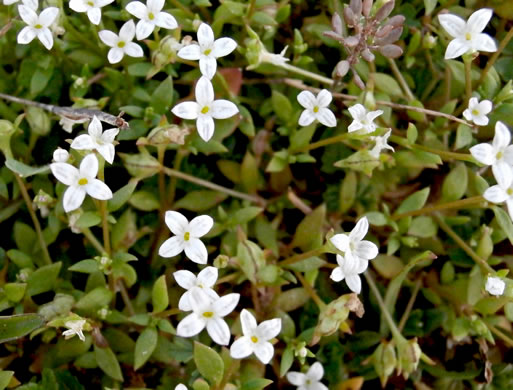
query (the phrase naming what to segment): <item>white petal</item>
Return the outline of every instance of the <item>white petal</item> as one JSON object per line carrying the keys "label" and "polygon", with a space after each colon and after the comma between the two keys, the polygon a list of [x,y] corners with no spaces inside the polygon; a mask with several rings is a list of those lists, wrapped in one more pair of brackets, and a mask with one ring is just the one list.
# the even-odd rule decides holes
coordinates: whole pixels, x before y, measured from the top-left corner
{"label": "white petal", "polygon": [[230,332],[229,328],[227,324],[223,319],[219,318],[213,318],[207,322],[207,332],[214,342],[220,345],[228,345],[230,338]]}
{"label": "white petal", "polygon": [[141,20],[137,23],[136,30],[136,36],[137,40],[141,40],[146,38],[147,37],[154,31],[155,25],[152,23],[145,20]]}
{"label": "white petal", "polygon": [[306,375],[302,373],[298,372],[288,372],[286,376],[287,380],[293,385],[297,386],[301,386],[305,384],[306,379]]}
{"label": "white petal", "polygon": [[348,275],[345,280],[348,286],[351,290],[357,294],[361,293],[361,280],[359,276],[357,275]]}
{"label": "white petal", "polygon": [[50,168],[54,176],[61,182],[69,186],[76,184],[77,179],[79,172],[75,167],[69,164],[65,163],[54,163],[50,164]]}
{"label": "white petal", "polygon": [[204,320],[200,316],[195,313],[191,313],[183,319],[180,322],[177,327],[177,335],[181,337],[191,337],[196,335],[200,333],[204,328],[206,324]]}
{"label": "white petal", "polygon": [[483,192],[483,197],[488,201],[494,203],[503,203],[509,197],[505,190],[500,186],[498,185],[494,185],[485,190],[484,194]]}
{"label": "white petal", "polygon": [[177,255],[183,251],[184,247],[184,242],[182,237],[174,236],[163,242],[159,249],[159,254],[161,257],[168,258],[173,257]]}
{"label": "white petal", "polygon": [[453,59],[458,57],[464,54],[470,50],[471,50],[471,48],[468,43],[468,42],[462,39],[456,38],[451,41],[447,47],[444,58],[447,59]]}
{"label": "white petal", "polygon": [[135,35],[135,24],[133,20],[131,19],[122,26],[119,32],[119,36],[120,40],[122,40],[126,42],[132,41]]}
{"label": "white petal", "polygon": [[232,358],[239,359],[245,358],[251,355],[253,352],[254,343],[247,337],[243,336],[233,342],[230,348],[230,355]]}
{"label": "white petal", "polygon": [[23,5],[18,5],[18,12],[23,21],[28,25],[33,27],[34,25],[38,23],[38,16],[34,10],[27,6],[22,4]]}
{"label": "white petal", "polygon": [[265,343],[260,343],[255,346],[254,352],[258,359],[264,364],[268,364],[271,360],[274,354],[274,349],[272,344],[268,342],[263,342]]}
{"label": "white petal", "polygon": [[102,130],[102,125],[99,119],[95,116],[93,116],[93,118],[90,123],[88,127],[88,133],[93,139],[97,139],[101,137],[103,129]]}
{"label": "white petal", "polygon": [[138,1],[133,1],[129,3],[128,3],[125,8],[129,13],[133,15],[139,19],[143,19],[146,17],[147,13],[147,7],[142,2]]}
{"label": "white petal", "polygon": [[119,129],[117,128],[112,128],[112,129],[105,130],[101,136],[102,141],[106,143],[112,143],[119,132]]}
{"label": "white petal", "polygon": [[215,312],[218,316],[224,317],[230,313],[234,310],[238,303],[240,298],[240,294],[236,293],[231,293],[221,297],[213,303],[213,307]]}
{"label": "white petal", "polygon": [[117,44],[119,39],[117,35],[111,31],[109,30],[100,30],[98,34],[100,38],[103,43],[110,47],[115,47]]}
{"label": "white petal", "polygon": [[85,187],[88,194],[92,197],[96,199],[103,200],[107,200],[113,197],[112,191],[110,189],[106,184],[101,181],[97,179],[92,179]]}
{"label": "white petal", "polygon": [[179,300],[178,307],[181,311],[185,311],[185,312],[194,310],[190,303],[189,299],[190,295],[190,291],[186,291],[180,298]]}
{"label": "white petal", "polygon": [[367,218],[368,217],[362,217],[355,226],[350,233],[349,236],[350,241],[360,241],[364,238],[368,231],[369,225]]}
{"label": "white petal", "polygon": [[197,37],[198,41],[202,47],[205,46],[211,46],[214,42],[214,36],[213,31],[209,25],[205,23],[202,23],[199,27],[198,31],[197,32]]}
{"label": "white petal", "polygon": [[70,0],[69,3],[69,7],[76,12],[82,13],[87,11],[88,7],[87,9],[85,2],[82,0]]}
{"label": "white petal", "polygon": [[147,3],[148,9],[155,13],[159,13],[162,9],[164,5],[165,0],[147,0]]}
{"label": "white petal", "polygon": [[335,116],[331,110],[327,108],[320,108],[317,114],[317,118],[319,122],[328,127],[335,127],[337,123],[336,121],[336,117]]}
{"label": "white petal", "polygon": [[196,124],[197,130],[201,138],[206,142],[207,142],[212,138],[215,128],[214,120],[209,116],[199,116],[196,122]]}
{"label": "white petal", "polygon": [[360,121],[356,120],[353,120],[353,121],[348,128],[348,132],[352,132],[357,131],[363,128],[363,126]]}
{"label": "white petal", "polygon": [[59,9],[55,7],[49,7],[47,8],[46,8],[40,13],[39,18],[39,23],[45,27],[48,27],[52,25],[59,13]]}
{"label": "white petal", "polygon": [[212,84],[208,78],[203,76],[197,81],[195,88],[195,94],[197,103],[201,106],[206,106],[211,104],[214,100],[214,92]]}
{"label": "white petal", "polygon": [[326,107],[331,103],[332,99],[332,95],[328,90],[324,89],[318,93],[316,100],[317,100],[317,105],[320,107]]}
{"label": "white petal", "polygon": [[483,115],[486,115],[492,111],[493,105],[491,101],[489,100],[484,100],[479,103],[480,109]]}
{"label": "white petal", "polygon": [[115,1],[113,0],[96,0],[96,6],[100,8],[104,7],[105,6]]}
{"label": "white petal", "polygon": [[212,288],[215,284],[217,280],[218,276],[218,270],[216,267],[208,266],[198,273],[197,280],[200,283],[205,287],[208,288]]}
{"label": "white petal", "polygon": [[467,25],[472,33],[481,33],[485,28],[488,23],[492,17],[493,13],[493,9],[484,8],[476,11],[471,15],[467,21]]}
{"label": "white petal", "polygon": [[177,105],[171,110],[173,114],[183,119],[197,119],[198,115],[198,104],[195,102],[190,101],[188,102],[184,102],[180,103]]}
{"label": "white petal", "polygon": [[[196,276],[191,272],[187,270],[180,270],[173,273],[173,276],[178,285],[183,288],[188,290],[195,286],[196,286]],[[215,268],[213,267],[206,267],[209,268]]]}
{"label": "white petal", "polygon": [[308,390],[328,390],[328,387],[323,384],[324,383],[318,382],[314,382],[309,386]]}
{"label": "white petal", "polygon": [[465,119],[469,121],[473,121],[474,119],[474,115],[473,115],[469,104],[469,108],[468,108],[463,111],[463,115]]}
{"label": "white petal", "polygon": [[512,182],[513,178],[513,174],[512,169],[505,161],[498,161],[492,165],[492,171],[495,178],[498,184],[504,188],[509,187]]}
{"label": "white petal", "polygon": [[354,254],[360,258],[369,260],[373,259],[378,255],[379,251],[377,246],[373,243],[369,241],[363,240],[365,241],[361,241],[356,244],[356,248],[354,252]]}
{"label": "white petal", "polygon": [[215,58],[216,57],[211,57],[202,55],[199,60],[200,72],[201,70],[202,75],[209,79],[212,79],[216,72],[217,66],[217,62]]}
{"label": "white petal", "polygon": [[237,46],[237,45],[236,41],[230,38],[220,38],[215,41],[213,45],[212,53],[216,58],[223,57],[229,54],[234,51]]}
{"label": "white petal", "polygon": [[33,28],[29,26],[25,26],[18,34],[17,39],[17,43],[22,44],[27,44],[31,42],[36,36],[36,34]]}
{"label": "white petal", "polygon": [[81,175],[83,175],[94,178],[97,175],[98,171],[98,162],[97,157],[93,154],[91,153],[84,157],[81,162],[79,170]]}
{"label": "white petal", "polygon": [[159,12],[155,17],[155,19],[154,23],[158,26],[162,28],[169,29],[174,29],[178,27],[178,24],[176,20],[171,14],[163,12]]}
{"label": "white petal", "polygon": [[507,200],[506,203],[509,215],[513,222],[513,198],[512,200],[511,198]]}
{"label": "white petal", "polygon": [[[38,0],[22,0],[22,3],[35,11],[37,11],[38,7]],[[14,0],[16,1],[11,1],[8,3],[5,1],[4,0],[4,4],[12,4],[18,1],[19,0]]]}
{"label": "white petal", "polygon": [[68,160],[69,156],[69,152],[66,150],[59,148],[57,148],[54,152],[52,156],[53,160],[58,163],[64,163]]}
{"label": "white petal", "polygon": [[489,122],[489,120],[487,116],[485,115],[478,115],[473,118],[473,121],[476,125],[481,126],[486,126]]}
{"label": "white petal", "polygon": [[485,165],[491,165],[495,162],[495,157],[494,148],[489,144],[485,143],[481,143],[470,148],[469,150],[472,156],[479,162]]}
{"label": "white petal", "polygon": [[180,49],[177,53],[178,57],[189,60],[199,60],[201,56],[201,53],[200,46],[196,44],[190,44]]}
{"label": "white petal", "polygon": [[182,384],[178,384],[175,388],[174,390],[188,390],[186,386]]}
{"label": "white petal", "polygon": [[333,281],[338,282],[342,281],[345,277],[342,267],[338,266],[339,267],[334,268],[330,276],[330,277]]}
{"label": "white petal", "polygon": [[87,11],[87,15],[90,21],[95,25],[99,25],[99,24],[101,20],[101,12],[100,8],[94,7],[96,8],[91,8],[88,10]]}
{"label": "white petal", "polygon": [[86,194],[85,190],[81,187],[77,186],[70,186],[65,192],[63,198],[63,207],[66,212],[72,211],[80,207],[82,204]]}
{"label": "white petal", "polygon": [[257,336],[262,339],[268,341],[278,336],[281,330],[281,318],[274,318],[276,319],[267,320],[260,323],[257,328]]}
{"label": "white petal", "polygon": [[510,144],[511,138],[511,134],[509,130],[502,122],[498,121],[496,124],[495,129],[495,133],[492,145],[496,151],[500,149],[504,148]]}
{"label": "white petal", "polygon": [[52,47],[54,42],[53,37],[51,32],[48,28],[44,27],[37,32],[37,36],[40,41],[45,47],[46,49],[51,50]]}
{"label": "white petal", "polygon": [[324,370],[322,364],[318,362],[316,362],[311,366],[307,372],[307,376],[311,379],[315,381],[320,381],[322,378],[324,374]]}
{"label": "white petal", "polygon": [[141,46],[133,42],[126,42],[124,49],[124,51],[128,56],[135,57],[142,57],[144,56],[144,52]]}
{"label": "white petal", "polygon": [[244,309],[241,312],[240,316],[240,320],[243,334],[248,336],[252,335],[255,331],[257,327],[257,322],[254,316],[248,310]]}
{"label": "white petal", "polygon": [[330,238],[330,242],[339,250],[343,252],[347,251],[348,247],[349,249],[349,244],[350,240],[348,235],[346,234],[336,234]]}
{"label": "white petal", "polygon": [[503,160],[511,166],[513,166],[513,145],[508,145],[503,151]]}
{"label": "white petal", "polygon": [[125,53],[121,48],[118,47],[114,47],[110,49],[108,53],[108,59],[109,63],[113,64],[118,63],[121,61],[124,56],[124,52]]}
{"label": "white petal", "polygon": [[307,109],[313,109],[313,107],[317,104],[317,100],[315,96],[309,91],[302,91],[297,95],[297,99],[301,106]]}
{"label": "white petal", "polygon": [[461,18],[455,15],[451,14],[439,14],[438,19],[442,27],[446,30],[448,34],[454,38],[464,35],[466,26],[466,22]]}
{"label": "white petal", "polygon": [[311,124],[316,118],[312,112],[308,109],[307,109],[303,111],[299,119],[298,124],[301,126],[307,126]]}
{"label": "white petal", "polygon": [[349,111],[353,119],[360,121],[366,118],[367,111],[363,105],[361,104],[356,104],[348,108]]}
{"label": "white petal", "polygon": [[381,110],[374,110],[376,111],[371,111],[366,114],[366,118],[368,122],[372,122],[378,117],[383,114],[383,111]]}
{"label": "white petal", "polygon": [[184,250],[187,257],[192,261],[199,264],[207,264],[208,254],[207,249],[201,240],[196,238],[190,238],[189,241],[184,241]]}
{"label": "white petal", "polygon": [[211,216],[205,215],[194,217],[189,224],[189,230],[192,237],[198,238],[203,236],[208,233],[213,226],[214,222]]}
{"label": "white petal", "polygon": [[498,50],[497,45],[494,39],[487,34],[479,34],[473,41],[474,48],[479,51],[488,52],[495,52]]}
{"label": "white petal", "polygon": [[211,106],[211,110],[212,110],[211,114],[213,118],[218,119],[225,119],[229,118],[233,116],[239,112],[239,110],[235,104],[227,100],[221,99],[214,101]]}
{"label": "white petal", "polygon": [[166,211],[165,216],[165,222],[168,227],[172,233],[179,236],[183,236],[189,228],[189,223],[186,217],[180,213],[175,211]]}

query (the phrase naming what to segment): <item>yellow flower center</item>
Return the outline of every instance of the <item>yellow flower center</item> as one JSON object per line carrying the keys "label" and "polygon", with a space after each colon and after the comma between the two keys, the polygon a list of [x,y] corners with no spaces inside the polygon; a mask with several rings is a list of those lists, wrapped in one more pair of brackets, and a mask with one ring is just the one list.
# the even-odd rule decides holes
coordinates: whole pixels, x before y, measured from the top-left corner
{"label": "yellow flower center", "polygon": [[513,195],[513,189],[509,188],[508,187],[507,191],[506,191],[509,196]]}
{"label": "yellow flower center", "polygon": [[82,178],[78,180],[78,184],[82,186],[88,184],[88,182],[87,178]]}
{"label": "yellow flower center", "polygon": [[150,20],[154,20],[155,18],[154,14],[151,12],[148,14],[148,19]]}
{"label": "yellow flower center", "polygon": [[208,49],[204,51],[204,55],[208,55],[213,51],[210,49]]}
{"label": "yellow flower center", "polygon": [[34,28],[38,29],[42,29],[40,28],[44,27],[40,24],[36,24],[34,27]]}
{"label": "yellow flower center", "polygon": [[88,1],[87,4],[88,5],[92,7],[94,7],[94,3],[92,1]]}
{"label": "yellow flower center", "polygon": [[314,113],[318,113],[319,111],[319,107],[318,106],[314,106],[313,111]]}
{"label": "yellow flower center", "polygon": [[190,239],[190,233],[188,232],[187,231],[184,235],[184,239],[185,241],[189,241]]}
{"label": "yellow flower center", "polygon": [[213,312],[207,311],[209,312],[204,312],[203,315],[205,318],[212,318],[214,314]]}
{"label": "yellow flower center", "polygon": [[468,31],[465,35],[465,39],[467,40],[471,40],[472,36]]}
{"label": "yellow flower center", "polygon": [[208,113],[210,109],[208,106],[204,106],[201,110],[201,113],[204,114]]}
{"label": "yellow flower center", "polygon": [[472,111],[472,115],[477,116],[479,115],[479,111],[477,109],[473,109]]}
{"label": "yellow flower center", "polygon": [[503,156],[503,154],[500,150],[496,155],[496,159],[498,160],[502,158]]}
{"label": "yellow flower center", "polygon": [[119,41],[117,44],[117,45],[119,48],[123,48],[125,46],[125,42],[123,41]]}
{"label": "yellow flower center", "polygon": [[258,338],[255,336],[251,336],[251,340],[253,343],[257,343],[258,342]]}

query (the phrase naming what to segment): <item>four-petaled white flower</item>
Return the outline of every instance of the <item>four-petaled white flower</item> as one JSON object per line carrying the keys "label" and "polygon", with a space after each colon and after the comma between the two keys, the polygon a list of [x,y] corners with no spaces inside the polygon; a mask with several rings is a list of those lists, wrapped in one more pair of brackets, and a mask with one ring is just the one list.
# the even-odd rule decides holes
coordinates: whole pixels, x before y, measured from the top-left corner
{"label": "four-petaled white flower", "polygon": [[27,25],[17,34],[17,42],[20,44],[29,44],[36,36],[44,46],[49,50],[53,47],[54,40],[51,32],[49,28],[55,20],[59,12],[59,9],[55,7],[49,7],[43,10],[39,15],[29,6],[23,4],[18,6],[19,15]]}
{"label": "four-petaled white flower", "polygon": [[130,20],[123,25],[120,30],[118,35],[109,30],[103,30],[99,32],[99,36],[103,43],[112,48],[108,51],[108,61],[112,64],[120,62],[125,54],[132,57],[143,57],[144,53],[142,48],[137,44],[132,41],[135,35],[135,24],[133,20]]}
{"label": "four-petaled white flower", "polygon": [[136,27],[136,36],[139,41],[149,36],[154,30],[156,26],[167,29],[174,29],[178,27],[178,24],[175,18],[170,14],[161,11],[164,6],[165,0],[148,0],[146,5],[139,1],[133,1],[127,4],[125,8],[131,14],[140,19]]}
{"label": "four-petaled white flower", "polygon": [[222,99],[214,100],[214,92],[212,84],[207,77],[203,76],[198,81],[195,88],[196,102],[190,101],[180,103],[171,110],[173,114],[183,119],[196,119],[196,126],[199,134],[204,141],[209,141],[213,135],[215,127],[214,119],[226,119],[240,112],[235,104],[227,100]]}
{"label": "four-petaled white flower", "polygon": [[298,387],[298,390],[328,390],[328,387],[320,382],[324,374],[324,370],[322,364],[318,362],[316,362],[308,369],[307,373],[293,372],[289,372],[286,376],[288,381],[292,384]]}
{"label": "four-petaled white flower", "polygon": [[452,59],[467,53],[472,53],[476,51],[493,52],[497,51],[497,46],[493,38],[482,32],[490,20],[493,14],[493,9],[484,9],[476,10],[469,18],[467,22],[460,17],[449,13],[438,15],[439,22],[442,26],[453,39],[447,47],[445,54],[445,59]]}
{"label": "four-petaled white flower", "polygon": [[197,32],[197,36],[198,44],[191,44],[184,47],[176,54],[181,58],[189,60],[199,60],[199,65],[202,75],[211,80],[216,73],[217,63],[216,59],[228,55],[237,47],[237,43],[233,39],[225,37],[214,40],[214,34],[212,29],[207,23],[201,23]]}
{"label": "four-petaled white flower", "polygon": [[54,162],[57,162],[64,163],[68,160],[69,156],[69,152],[66,150],[61,148],[57,148],[54,152],[53,154],[53,158]]}
{"label": "four-petaled white flower", "polygon": [[200,271],[197,277],[191,272],[187,270],[182,270],[174,272],[173,275],[178,285],[187,290],[180,298],[178,306],[181,311],[191,311],[192,309],[189,299],[192,289],[197,288],[201,288],[213,301],[219,298],[218,294],[212,289],[218,277],[218,272],[217,268],[209,266]]}
{"label": "four-petaled white flower", "polygon": [[281,330],[281,319],[278,318],[264,321],[258,325],[254,316],[248,310],[243,309],[240,315],[243,336],[237,339],[232,345],[230,349],[231,358],[240,359],[250,356],[253,352],[259,360],[264,364],[268,364],[271,360],[274,353],[274,347],[269,341],[278,335]]}
{"label": "four-petaled white flower", "polygon": [[95,199],[104,200],[112,199],[112,192],[106,184],[96,178],[98,171],[98,162],[97,157],[93,154],[89,154],[83,158],[78,169],[71,165],[66,163],[60,162],[50,164],[50,168],[55,177],[64,184],[70,187],[64,192],[63,201],[63,207],[66,212],[72,211],[80,207],[87,193]]}
{"label": "four-petaled white flower", "polygon": [[111,3],[115,0],[70,0],[69,7],[76,12],[81,13],[86,12],[89,19],[94,25],[99,25],[101,18],[101,8]]}
{"label": "four-petaled white flower", "polygon": [[168,227],[175,236],[168,239],[159,247],[159,255],[167,258],[175,256],[184,251],[187,257],[194,262],[201,264],[206,264],[208,254],[205,246],[199,238],[208,233],[212,227],[214,222],[211,217],[206,215],[198,216],[188,222],[187,218],[180,213],[175,211],[167,211],[165,215],[165,222]]}
{"label": "four-petaled white flower", "polygon": [[299,119],[299,126],[307,126],[314,122],[314,120],[318,120],[322,124],[328,127],[332,127],[336,126],[336,119],[333,113],[328,107],[332,99],[332,95],[328,90],[324,89],[318,93],[317,97],[313,95],[310,91],[303,91],[298,94],[297,99],[301,106],[305,108]]}
{"label": "four-petaled white flower", "polygon": [[479,126],[485,126],[488,124],[489,120],[487,116],[492,110],[492,102],[489,100],[484,100],[480,102],[476,97],[472,97],[469,101],[468,108],[464,110],[463,115],[468,121],[471,121],[475,124]]}
{"label": "four-petaled white flower", "polygon": [[78,150],[95,150],[108,162],[112,165],[115,155],[115,148],[113,144],[114,139],[119,132],[119,128],[114,128],[103,131],[101,122],[95,115],[88,126],[88,134],[83,134],[76,137],[71,144],[71,148]]}
{"label": "four-petaled white flower", "polygon": [[368,267],[368,260],[360,258],[354,257],[345,257],[337,254],[336,259],[337,259],[338,267],[334,268],[330,276],[331,279],[336,282],[339,282],[345,279],[348,286],[351,290],[357,294],[361,293],[361,280],[359,274],[363,273]]}
{"label": "four-petaled white flower", "polygon": [[83,328],[86,322],[86,320],[71,320],[73,321],[69,321],[65,322],[65,327],[70,328],[62,333],[65,337],[65,339],[69,339],[75,335],[77,335],[81,341],[85,341],[85,337],[83,333]]}
{"label": "four-petaled white flower", "polygon": [[499,185],[505,188],[510,186],[513,179],[513,173],[511,167],[513,163],[513,145],[510,145],[511,137],[510,131],[508,129],[502,122],[498,121],[495,127],[495,134],[492,143],[493,144],[483,143],[473,146],[469,151],[476,160],[485,165],[491,165],[494,176]]}
{"label": "four-petaled white flower", "polygon": [[348,132],[352,132],[363,129],[366,134],[374,132],[376,130],[376,126],[373,121],[379,116],[383,114],[383,110],[370,111],[369,113],[362,104],[355,104],[348,109],[353,119],[353,121],[348,128]]}
{"label": "four-petaled white flower", "polygon": [[213,341],[220,345],[228,345],[230,338],[230,330],[227,324],[223,318],[234,310],[240,299],[240,294],[236,293],[231,293],[212,301],[208,295],[200,288],[193,288],[191,292],[189,299],[193,312],[180,321],[177,327],[177,335],[181,337],[191,337],[197,335],[206,327],[209,335]]}
{"label": "four-petaled white flower", "polygon": [[391,129],[390,129],[382,136],[376,136],[371,138],[375,141],[375,146],[370,150],[370,154],[374,157],[378,159],[380,154],[383,149],[388,149],[394,151],[395,151],[393,147],[392,147],[387,143],[389,138],[391,134]]}
{"label": "four-petaled white flower", "polygon": [[331,243],[339,250],[343,252],[346,259],[355,258],[358,260],[363,260],[367,261],[375,258],[378,254],[378,247],[373,243],[363,239],[368,231],[369,225],[367,217],[362,217],[349,234],[337,234],[330,238]]}
{"label": "four-petaled white flower", "polygon": [[486,291],[490,294],[495,296],[499,296],[503,295],[505,288],[506,284],[505,283],[501,278],[497,277],[488,276],[485,287]]}

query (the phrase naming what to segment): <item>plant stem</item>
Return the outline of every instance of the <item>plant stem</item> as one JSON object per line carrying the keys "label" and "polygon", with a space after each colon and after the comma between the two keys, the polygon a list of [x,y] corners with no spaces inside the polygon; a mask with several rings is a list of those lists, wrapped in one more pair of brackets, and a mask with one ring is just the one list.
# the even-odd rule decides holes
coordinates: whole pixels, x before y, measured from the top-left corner
{"label": "plant stem", "polygon": [[485,67],[482,72],[479,80],[476,86],[476,88],[483,82],[488,72],[494,64],[511,39],[513,38],[513,27],[512,27],[501,41],[499,45],[498,49],[488,60]]}
{"label": "plant stem", "polygon": [[[112,256],[111,255],[110,235],[109,228],[108,219],[107,200],[100,200],[99,203],[102,220],[103,244],[103,246],[108,257]],[[98,179],[104,182],[104,174],[105,160],[100,157],[99,162]]]}
{"label": "plant stem", "polygon": [[82,234],[86,237],[90,244],[94,246],[97,251],[102,255],[107,253],[105,249],[99,241],[98,241],[89,228],[83,228],[85,229],[81,229]]}
{"label": "plant stem", "polygon": [[312,299],[316,304],[321,311],[325,308],[326,304],[322,301],[313,288],[303,276],[300,272],[294,271],[295,276],[298,278],[305,289]]}
{"label": "plant stem", "polygon": [[512,339],[500,330],[498,329],[494,326],[488,323],[487,324],[488,328],[497,336],[503,340],[509,347],[513,347],[513,339]]}
{"label": "plant stem", "polygon": [[453,152],[440,150],[424,146],[425,145],[412,144],[408,143],[407,139],[394,135],[389,136],[389,140],[395,143],[405,147],[414,149],[434,154],[440,156],[443,160],[448,161],[456,160],[470,162],[475,162],[475,160],[471,154]]}
{"label": "plant stem", "polygon": [[463,102],[463,106],[466,106],[472,95],[472,79],[471,72],[472,60],[472,56],[470,55],[464,55],[463,57],[465,72],[465,101]]}
{"label": "plant stem", "polygon": [[184,12],[188,17],[190,17],[194,18],[195,14],[189,8],[184,5],[178,0],[170,0],[171,4],[177,8],[178,8]]}
{"label": "plant stem", "polygon": [[326,138],[322,140],[312,143],[303,147],[290,150],[290,153],[295,154],[293,153],[298,153],[305,152],[319,148],[325,146],[332,144],[338,143],[347,139],[351,137],[351,133],[344,133],[332,137]]}
{"label": "plant stem", "polygon": [[390,216],[393,221],[410,216],[415,216],[419,215],[430,214],[436,211],[451,209],[460,209],[475,205],[485,201],[482,196],[476,196],[451,202],[432,205],[427,206],[420,209],[407,212]]}
{"label": "plant stem", "polygon": [[122,298],[123,301],[130,315],[131,316],[135,315],[135,311],[134,310],[129,296],[124,283],[123,279],[119,279],[117,282],[117,286],[121,294]]}
{"label": "plant stem", "polygon": [[282,267],[288,265],[290,265],[311,257],[320,255],[324,253],[325,253],[325,249],[323,245],[322,247],[299,254],[294,255],[286,259],[279,262],[278,265]]}
{"label": "plant stem", "polygon": [[442,230],[455,241],[458,246],[470,257],[479,265],[482,270],[484,274],[491,273],[495,273],[492,267],[483,259],[476,254],[468,244],[451,229],[449,225],[447,225],[443,219],[438,213],[434,213],[433,216]]}
{"label": "plant stem", "polygon": [[287,63],[282,63],[278,64],[274,64],[280,67],[291,72],[301,75],[330,86],[334,85],[334,81],[331,79],[303,69]]}
{"label": "plant stem", "polygon": [[409,101],[415,100],[415,98],[402,74],[398,68],[396,63],[394,59],[389,58],[388,60],[392,70],[401,87],[405,93]]}
{"label": "plant stem", "polygon": [[408,302],[405,310],[400,320],[398,327],[399,331],[403,330],[410,313],[412,309],[418,293],[420,289],[422,280],[419,278],[416,283],[412,294]]}
{"label": "plant stem", "polygon": [[16,180],[23,198],[26,204],[29,213],[33,223],[38,238],[39,244],[43,253],[43,259],[47,265],[52,264],[52,261],[45,241],[39,221],[33,207],[33,205],[26,188],[23,180],[18,174],[14,173],[13,177],[14,176]]}

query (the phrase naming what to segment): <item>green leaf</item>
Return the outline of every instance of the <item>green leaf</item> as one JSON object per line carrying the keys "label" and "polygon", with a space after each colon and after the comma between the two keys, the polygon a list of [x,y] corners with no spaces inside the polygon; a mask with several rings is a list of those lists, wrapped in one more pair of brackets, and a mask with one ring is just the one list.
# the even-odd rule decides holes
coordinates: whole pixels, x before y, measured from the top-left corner
{"label": "green leaf", "polygon": [[284,311],[285,312],[289,312],[297,309],[303,306],[310,299],[310,295],[308,293],[305,289],[301,287],[297,287],[288,290],[280,294],[276,302],[276,307]]}
{"label": "green leaf", "polygon": [[241,121],[239,125],[239,129],[240,129],[242,133],[249,137],[254,137],[255,135],[255,128],[251,114],[247,108],[242,105],[238,105],[239,110],[241,117]]}
{"label": "green leaf", "polygon": [[273,89],[271,101],[272,101],[272,106],[275,113],[282,121],[287,122],[291,120],[293,109],[291,104],[289,100],[286,96],[279,92]]}
{"label": "green leaf", "polygon": [[253,242],[248,240],[243,241],[238,243],[237,248],[237,258],[241,269],[245,275],[252,283],[256,283],[256,276],[258,272],[265,264],[265,258],[262,250],[257,244]]}
{"label": "green leaf", "polygon": [[27,280],[27,295],[30,296],[36,295],[44,292],[49,291],[54,289],[57,278],[62,265],[61,261],[53,264],[41,267],[34,272],[30,274]]}
{"label": "green leaf", "polygon": [[160,207],[160,202],[156,197],[154,193],[148,191],[139,191],[134,193],[130,198],[129,203],[135,208],[140,210],[150,212],[148,211],[158,210]]}
{"label": "green leaf", "polygon": [[280,377],[283,377],[290,369],[294,361],[294,347],[291,345],[287,345],[282,355],[280,365]]}
{"label": "green leaf", "polygon": [[152,298],[153,312],[158,313],[164,311],[167,307],[169,303],[168,291],[167,290],[166,276],[164,274],[158,278],[153,287],[152,294]]}
{"label": "green leaf", "polygon": [[442,201],[448,202],[455,201],[461,199],[467,190],[468,180],[467,170],[464,163],[459,163],[447,176],[444,181],[442,187]]}
{"label": "green leaf", "polygon": [[373,157],[368,150],[362,150],[354,153],[350,156],[337,162],[333,165],[339,168],[345,168],[350,169],[356,171],[362,172],[369,176],[371,175],[373,170],[380,165],[380,161]]}
{"label": "green leaf", "polygon": [[227,226],[234,226],[247,223],[257,217],[264,209],[257,207],[253,206],[249,206],[238,210],[232,215],[230,217],[227,222]]}
{"label": "green leaf", "polygon": [[14,371],[0,371],[0,390],[2,390],[6,389],[10,382],[14,374]]}
{"label": "green leaf", "polygon": [[158,337],[158,333],[155,327],[147,327],[139,336],[136,342],[134,354],[134,369],[136,370],[143,366],[152,354],[155,349],[157,345]]}
{"label": "green leaf", "polygon": [[259,176],[258,163],[254,156],[248,151],[245,155],[242,162],[240,169],[241,175],[241,182],[245,189],[249,193],[255,193],[258,187],[259,181]]}
{"label": "green leaf", "polygon": [[78,228],[82,229],[87,228],[98,225],[100,224],[102,220],[100,216],[97,212],[89,211],[87,211],[80,215],[80,216],[75,225]]}
{"label": "green leaf", "polygon": [[393,97],[403,97],[403,92],[400,87],[397,81],[391,76],[387,74],[383,73],[374,73],[374,78],[377,89],[386,94]]}
{"label": "green leaf", "polygon": [[194,346],[194,361],[199,372],[205,379],[209,381],[212,386],[218,385],[222,380],[224,373],[224,362],[218,353],[213,349],[195,341]]}
{"label": "green leaf", "polygon": [[203,211],[208,210],[225,200],[228,196],[227,194],[215,191],[207,190],[200,190],[196,191],[189,192],[182,198],[177,201],[174,206],[177,209],[185,209],[191,211],[199,212]]}
{"label": "green leaf", "polygon": [[88,312],[92,312],[101,308],[108,305],[113,298],[113,294],[110,290],[105,287],[99,286],[94,289],[82,297],[76,304],[76,308]]}
{"label": "green leaf", "polygon": [[353,205],[356,198],[357,184],[357,174],[353,171],[347,171],[344,179],[342,183],[340,188],[339,199],[339,212],[343,213],[347,212]]}
{"label": "green leaf", "polygon": [[18,339],[45,325],[44,318],[38,314],[32,313],[28,314],[24,314],[8,316],[0,316],[0,343]]}
{"label": "green leaf", "polygon": [[159,114],[165,114],[169,110],[171,105],[173,101],[173,80],[171,76],[169,76],[162,82],[159,85],[152,94],[150,102],[150,106],[153,107],[154,111]]}
{"label": "green leaf", "polygon": [[42,174],[46,174],[50,172],[50,169],[48,165],[40,167],[32,167],[25,164],[16,160],[7,158],[5,162],[5,166],[22,177],[28,177],[34,175]]}
{"label": "green leaf", "polygon": [[72,271],[85,273],[90,274],[99,271],[98,262],[95,260],[90,259],[86,259],[79,262],[68,268],[68,270]]}
{"label": "green leaf", "polygon": [[251,379],[246,381],[242,384],[241,389],[242,390],[260,390],[264,388],[273,383],[273,381],[268,379],[262,378],[253,378]]}
{"label": "green leaf", "polygon": [[137,185],[138,181],[133,179],[131,179],[128,183],[113,194],[113,198],[108,201],[107,208],[109,212],[113,212],[117,210],[125,204],[129,200]]}
{"label": "green leaf", "polygon": [[498,223],[501,228],[507,236],[511,244],[513,245],[513,224],[511,219],[507,213],[501,208],[496,206],[491,207],[494,213]]}
{"label": "green leaf", "polygon": [[123,382],[123,377],[119,363],[115,354],[109,347],[105,348],[101,348],[94,344],[94,351],[97,363],[100,368],[109,376],[116,381]]}
{"label": "green leaf", "polygon": [[425,14],[426,15],[430,15],[436,7],[438,0],[424,0]]}
{"label": "green leaf", "polygon": [[426,216],[420,216],[413,219],[408,230],[408,234],[414,236],[423,238],[434,237],[437,235],[438,229],[438,225],[434,221],[432,217]]}
{"label": "green leaf", "polygon": [[18,302],[22,300],[24,296],[26,289],[26,283],[6,283],[4,286],[4,291],[6,296],[10,301],[14,302]]}
{"label": "green leaf", "polygon": [[305,217],[300,223],[297,228],[291,245],[293,247],[299,247],[305,251],[322,245],[322,241],[323,231],[322,227],[326,218],[326,205],[322,204]]}
{"label": "green leaf", "polygon": [[396,215],[412,211],[418,210],[424,206],[428,198],[431,188],[427,187],[414,193],[406,198],[400,205],[396,210],[394,214]]}

